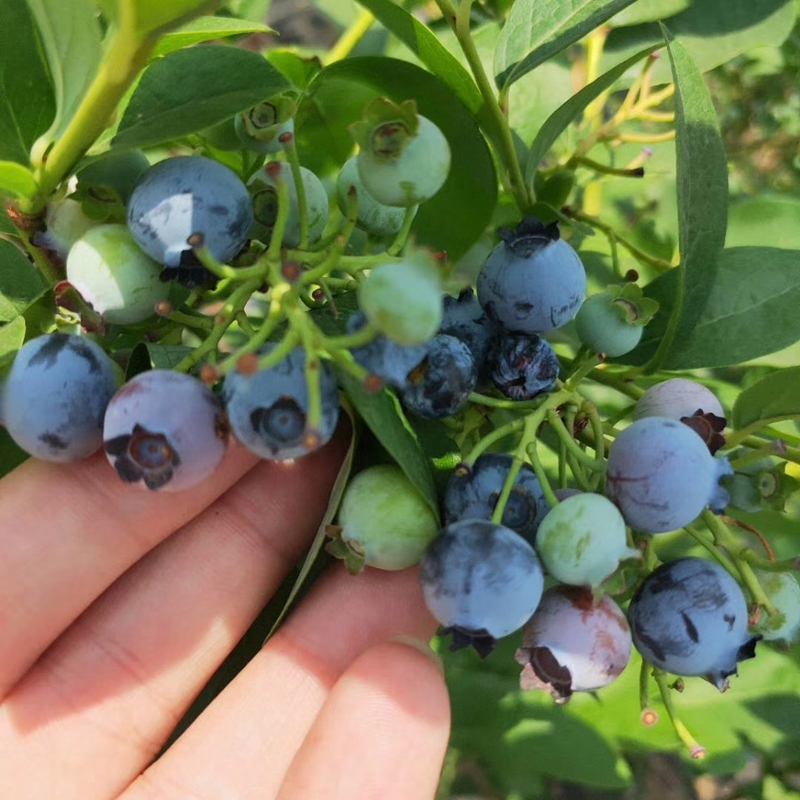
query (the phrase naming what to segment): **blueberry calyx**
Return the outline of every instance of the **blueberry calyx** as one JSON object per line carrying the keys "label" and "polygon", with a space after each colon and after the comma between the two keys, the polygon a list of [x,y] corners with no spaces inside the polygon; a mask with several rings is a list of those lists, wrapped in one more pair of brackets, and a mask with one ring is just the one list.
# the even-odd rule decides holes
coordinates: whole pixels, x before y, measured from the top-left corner
{"label": "blueberry calyx", "polygon": [[137,424],[130,435],[122,435],[105,442],[104,449],[109,456],[115,457],[114,466],[120,478],[127,483],[134,483],[143,480],[148,489],[154,490],[163,487],[173,478],[174,470],[182,464],[177,453],[163,434],[152,432]]}
{"label": "blueberry calyx", "polygon": [[546,224],[537,218],[530,216],[525,218],[514,228],[506,228],[502,227],[498,229],[498,235],[508,248],[518,257],[527,258],[537,251],[560,238],[560,232],[556,222]]}
{"label": "blueberry calyx", "polygon": [[727,423],[726,418],[718,416],[710,412],[704,412],[699,408],[693,415],[680,417],[680,421],[692,429],[701,437],[708,447],[713,456],[726,442],[723,432]]}
{"label": "blueberry calyx", "polygon": [[448,649],[452,652],[469,647],[472,647],[481,658],[485,658],[492,653],[496,645],[497,641],[489,632],[484,629],[473,630],[459,626],[449,626],[441,629],[442,636],[453,635]]}

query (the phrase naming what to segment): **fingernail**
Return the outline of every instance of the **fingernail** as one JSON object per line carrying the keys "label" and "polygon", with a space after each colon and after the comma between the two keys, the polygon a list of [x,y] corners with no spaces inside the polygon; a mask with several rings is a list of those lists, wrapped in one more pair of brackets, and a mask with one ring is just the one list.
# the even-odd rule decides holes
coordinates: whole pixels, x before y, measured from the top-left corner
{"label": "fingernail", "polygon": [[443,676],[445,674],[444,665],[440,656],[433,650],[428,642],[409,635],[400,634],[390,638],[389,641],[405,645],[414,648],[432,661]]}

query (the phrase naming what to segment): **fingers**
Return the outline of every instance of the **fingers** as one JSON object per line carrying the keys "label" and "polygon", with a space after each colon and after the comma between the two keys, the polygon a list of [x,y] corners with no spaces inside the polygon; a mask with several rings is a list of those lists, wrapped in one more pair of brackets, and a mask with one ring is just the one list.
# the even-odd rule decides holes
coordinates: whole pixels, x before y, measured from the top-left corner
{"label": "fingers", "polygon": [[429,800],[435,795],[448,741],[450,719],[448,695],[440,665],[414,647],[395,642],[375,646],[360,656],[338,680],[290,768],[277,800],[351,800],[356,797],[390,800]]}
{"label": "fingers", "polygon": [[339,677],[362,652],[394,636],[405,635],[428,641],[437,627],[423,603],[416,568],[393,573],[369,569],[357,577],[349,576],[341,564],[335,564],[288,620],[286,624],[163,757],[123,795],[124,800],[150,800],[183,796],[174,787],[180,787],[189,796],[211,800],[218,798],[275,798],[289,767]]}
{"label": "fingers", "polygon": [[187,707],[245,631],[312,538],[322,515],[346,445],[346,429],[330,446],[291,465],[261,462],[197,519],[157,547],[130,570],[59,639],[6,698],[0,717],[0,797],[79,799],[115,796],[152,760]]}
{"label": "fingers", "polygon": [[142,490],[119,481],[102,455],[68,465],[53,464],[30,459],[0,481],[0,631],[0,694],[1,698],[52,641],[111,584],[150,549],[209,505],[256,463],[256,458],[240,447],[230,447],[217,473],[189,492],[167,494]]}

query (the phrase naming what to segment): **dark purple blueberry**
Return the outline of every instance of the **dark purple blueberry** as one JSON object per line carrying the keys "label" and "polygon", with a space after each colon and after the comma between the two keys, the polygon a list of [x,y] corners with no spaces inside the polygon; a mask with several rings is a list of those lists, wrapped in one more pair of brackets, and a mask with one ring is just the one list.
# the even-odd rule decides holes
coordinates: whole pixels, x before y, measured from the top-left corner
{"label": "dark purple blueberry", "polygon": [[123,481],[140,484],[152,490],[179,491],[196,485],[215,471],[226,451],[227,429],[224,413],[217,397],[202,383],[192,376],[167,370],[152,370],[138,375],[126,383],[111,400],[105,415],[103,444],[107,457]]}
{"label": "dark purple blueberry", "polygon": [[489,374],[493,383],[504,395],[514,400],[529,400],[542,393],[551,391],[554,387],[558,377],[560,365],[554,350],[548,341],[536,335],[514,334],[505,334],[494,341],[489,353]]}
{"label": "dark purple blueberry", "polygon": [[402,403],[414,413],[427,418],[439,418],[455,414],[468,403],[470,393],[474,390],[477,378],[475,363],[469,348],[462,342],[454,337],[438,333],[427,345],[427,353],[422,362],[408,375],[408,384],[401,394]]}
{"label": "dark purple blueberry", "polygon": [[[284,460],[302,457],[327,443],[333,435],[338,421],[340,409],[337,385],[329,368],[321,362],[319,373],[322,413],[319,428],[311,429],[307,420],[309,400],[305,372],[306,352],[299,346],[273,366],[248,375],[232,372],[225,377],[222,392],[233,434],[249,450],[262,458],[273,460]],[[261,355],[268,353],[277,345],[268,343],[260,351]]]}
{"label": "dark purple blueberry", "polygon": [[488,353],[492,342],[500,335],[502,330],[499,324],[488,318],[480,304],[473,290],[470,288],[463,291],[456,297],[445,295],[443,299],[443,318],[440,327],[440,333],[453,336],[466,344],[471,351],[477,367],[479,380],[484,380],[486,376]]}
{"label": "dark purple blueberry", "polygon": [[628,613],[634,644],[645,660],[666,671],[681,676],[703,676],[721,691],[728,688],[728,677],[737,674],[737,662],[755,656],[755,643],[761,636],[751,637],[748,632],[748,612],[746,600],[739,585],[727,571],[714,562],[702,558],[688,557],[663,564],[646,577],[631,600]]}
{"label": "dark purple blueberry", "polygon": [[[403,390],[408,384],[408,375],[425,357],[427,350],[427,344],[405,346],[393,341],[384,335],[378,334],[370,343],[350,350],[357,363],[392,386]],[[366,316],[359,310],[347,320],[347,333],[354,333],[366,323]]]}
{"label": "dark purple blueberry", "polygon": [[[484,453],[475,462],[471,469],[461,464],[450,477],[444,491],[443,506],[443,517],[445,524],[468,518],[491,519],[494,510],[513,462],[512,456],[504,453]],[[533,544],[540,523],[550,509],[537,477],[529,465],[523,463],[514,483],[503,513],[502,524],[524,537],[529,543]]]}
{"label": "dark purple blueberry", "polygon": [[58,462],[71,461],[89,456],[101,447],[103,439],[103,414],[116,389],[114,368],[111,360],[99,346],[87,338],[71,334],[51,333],[30,340],[19,350],[4,384],[3,395],[3,422],[12,438],[22,449],[39,459]]}

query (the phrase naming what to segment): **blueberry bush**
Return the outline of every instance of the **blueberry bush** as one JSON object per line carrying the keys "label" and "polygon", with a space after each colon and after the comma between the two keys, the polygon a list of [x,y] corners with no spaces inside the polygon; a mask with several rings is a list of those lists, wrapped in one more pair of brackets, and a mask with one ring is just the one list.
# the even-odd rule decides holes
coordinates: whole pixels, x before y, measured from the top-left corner
{"label": "blueberry bush", "polygon": [[615,791],[633,783],[632,759],[647,751],[674,751],[695,771],[729,775],[756,757],[762,766],[751,796],[788,797],[800,767],[800,432],[800,203],[798,181],[800,6],[792,0],[322,0],[314,6],[336,35],[332,47],[283,42],[266,23],[270,0],[1,0],[0,25],[0,477],[30,457],[66,463],[102,452],[131,492],[172,492],[211,479],[231,438],[266,460],[300,459],[327,443],[343,416],[352,420],[352,444],[314,545],[258,624],[272,630],[324,564],[340,557],[348,569],[418,569],[425,602],[442,627],[435,643],[446,664],[454,728],[440,787],[441,800],[468,792],[517,800],[547,796],[555,779]]}

